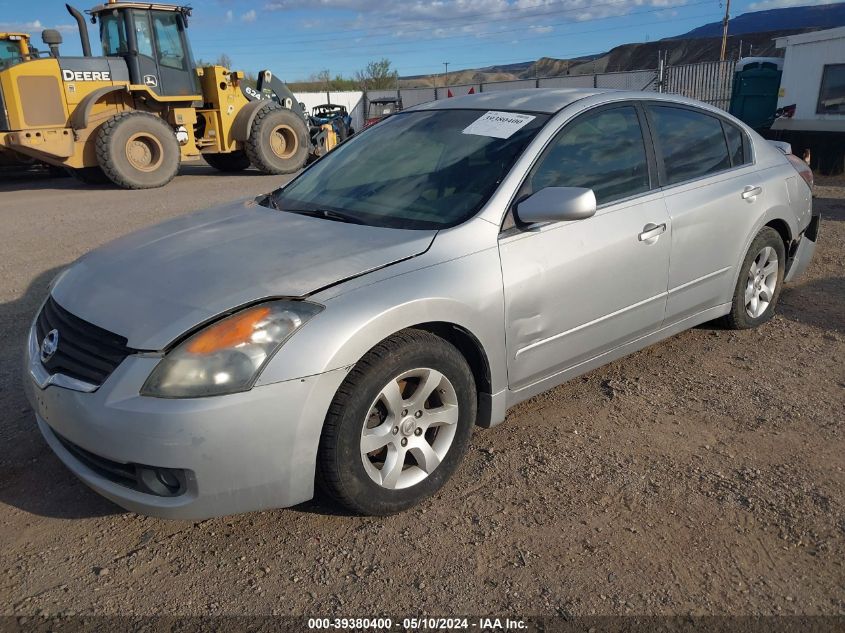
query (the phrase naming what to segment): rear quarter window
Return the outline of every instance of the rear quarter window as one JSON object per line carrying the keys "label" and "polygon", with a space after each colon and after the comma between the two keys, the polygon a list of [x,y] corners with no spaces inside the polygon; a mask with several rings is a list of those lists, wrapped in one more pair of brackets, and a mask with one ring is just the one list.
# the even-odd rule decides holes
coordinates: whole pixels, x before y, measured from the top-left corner
{"label": "rear quarter window", "polygon": [[740,166],[751,162],[751,155],[749,141],[745,133],[736,126],[726,121],[722,121],[731,161],[732,166]]}
{"label": "rear quarter window", "polygon": [[702,112],[689,109],[669,106],[648,106],[659,155],[662,159],[666,183],[670,185],[694,179],[731,168],[731,159],[720,119]]}

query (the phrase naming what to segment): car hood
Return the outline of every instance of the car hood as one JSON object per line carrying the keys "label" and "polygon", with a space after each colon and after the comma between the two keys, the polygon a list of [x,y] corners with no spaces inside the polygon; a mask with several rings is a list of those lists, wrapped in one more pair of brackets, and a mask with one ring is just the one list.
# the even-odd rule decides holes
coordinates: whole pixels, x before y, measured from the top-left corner
{"label": "car hood", "polygon": [[303,297],[319,289],[425,252],[437,231],[402,230],[351,224],[272,210],[248,200],[181,217],[120,238],[84,256],[64,272],[51,291],[55,300],[68,311],[91,323],[126,337],[131,348],[146,350],[160,350],[192,328],[230,310],[261,299],[273,297]]}

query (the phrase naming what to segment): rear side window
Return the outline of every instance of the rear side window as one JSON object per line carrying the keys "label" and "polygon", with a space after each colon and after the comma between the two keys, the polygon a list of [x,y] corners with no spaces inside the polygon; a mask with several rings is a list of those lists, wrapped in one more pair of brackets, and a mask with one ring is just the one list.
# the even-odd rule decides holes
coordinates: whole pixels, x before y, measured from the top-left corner
{"label": "rear side window", "polygon": [[725,121],[722,121],[732,166],[739,166],[750,162],[750,153],[745,135],[738,127]]}
{"label": "rear side window", "polygon": [[631,105],[580,116],[565,126],[549,146],[533,169],[523,193],[528,194],[547,187],[583,187],[593,189],[598,205],[648,191],[650,186],[647,160],[642,132],[636,110]]}
{"label": "rear side window", "polygon": [[650,112],[659,151],[662,157],[667,184],[673,184],[701,177],[730,168],[731,162],[725,137],[720,119],[694,110],[662,106],[650,106]]}

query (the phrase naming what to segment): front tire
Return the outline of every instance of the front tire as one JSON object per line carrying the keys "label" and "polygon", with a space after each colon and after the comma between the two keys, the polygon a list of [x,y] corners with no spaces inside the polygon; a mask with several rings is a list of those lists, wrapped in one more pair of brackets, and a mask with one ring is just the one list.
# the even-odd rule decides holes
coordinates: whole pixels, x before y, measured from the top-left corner
{"label": "front tire", "polygon": [[252,165],[264,173],[274,175],[293,173],[305,166],[309,152],[308,130],[304,121],[292,111],[277,104],[269,104],[257,112],[250,129],[249,137],[245,145],[246,153]]}
{"label": "front tire", "polygon": [[454,346],[431,333],[411,329],[401,331],[377,345],[357,363],[339,389],[329,409],[322,433],[318,456],[318,482],[331,497],[355,512],[368,515],[386,515],[398,512],[417,504],[440,489],[453,473],[465,453],[476,417],[476,386],[468,363]]}
{"label": "front tire", "polygon": [[730,313],[724,319],[725,325],[731,329],[747,329],[759,326],[772,318],[782,289],[786,257],[784,244],[778,232],[769,227],[764,227],[757,235],[751,244],[742,265],[735,290]]}
{"label": "front tire", "polygon": [[181,160],[181,152],[173,129],[159,117],[145,112],[131,111],[116,115],[102,125],[97,135],[96,152],[99,166],[112,182],[125,189],[141,189],[161,187],[170,182],[178,172]]}

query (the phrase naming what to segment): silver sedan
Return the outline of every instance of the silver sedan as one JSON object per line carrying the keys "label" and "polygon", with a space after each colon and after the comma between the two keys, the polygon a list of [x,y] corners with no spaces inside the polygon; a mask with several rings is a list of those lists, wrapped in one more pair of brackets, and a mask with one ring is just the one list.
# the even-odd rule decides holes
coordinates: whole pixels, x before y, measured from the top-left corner
{"label": "silver sedan", "polygon": [[383,515],[408,508],[441,488],[459,465],[474,427],[501,424],[509,407],[578,375],[696,325],[719,318],[730,329],[754,328],[771,319],[784,283],[800,276],[813,255],[819,222],[812,210],[811,175],[804,165],[720,110],[686,99],[648,93],[589,90],[531,90],[470,96],[431,103],[391,116],[340,146],[285,186],[265,196],[190,215],[124,237],[83,257],[57,277],[30,330],[24,384],[44,438],[63,462],[90,487],[129,510],[162,517],[197,518],[297,504],[313,497],[316,485],[355,512]]}

